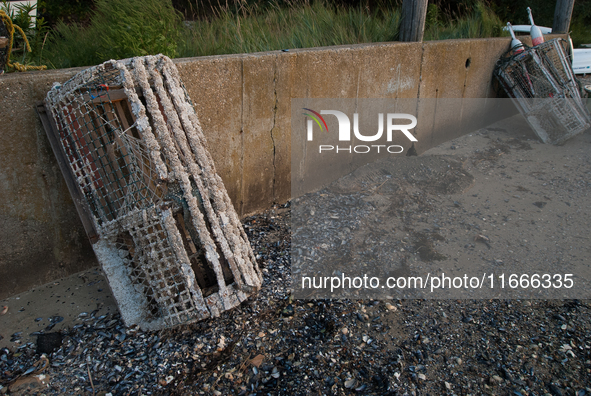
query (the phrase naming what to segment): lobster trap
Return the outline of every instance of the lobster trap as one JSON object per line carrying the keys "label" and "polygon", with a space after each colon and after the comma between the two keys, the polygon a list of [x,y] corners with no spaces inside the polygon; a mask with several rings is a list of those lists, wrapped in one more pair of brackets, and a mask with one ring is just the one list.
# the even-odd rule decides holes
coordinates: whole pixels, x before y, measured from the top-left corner
{"label": "lobster trap", "polygon": [[591,125],[589,114],[582,99],[579,85],[575,77],[566,52],[566,41],[562,39],[553,39],[508,57],[502,58],[495,69],[495,74],[505,91],[515,104],[542,142],[554,144],[561,144],[575,135],[588,129]]}
{"label": "lobster trap", "polygon": [[261,287],[262,277],[246,235],[206,147],[206,141],[189,97],[181,82],[177,69],[169,58],[159,55],[108,62],[81,72],[62,85],[55,84],[38,110],[52,146],[96,255],[106,275],[126,325],[137,324],[146,329],[159,329],[215,316],[236,306]]}

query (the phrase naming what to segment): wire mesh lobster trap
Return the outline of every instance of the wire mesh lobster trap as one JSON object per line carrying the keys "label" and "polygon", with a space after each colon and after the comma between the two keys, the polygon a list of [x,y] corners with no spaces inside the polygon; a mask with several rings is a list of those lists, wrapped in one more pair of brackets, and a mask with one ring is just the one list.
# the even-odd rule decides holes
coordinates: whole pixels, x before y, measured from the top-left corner
{"label": "wire mesh lobster trap", "polygon": [[562,39],[554,39],[500,60],[495,70],[495,74],[506,92],[511,98],[543,143],[561,144],[575,135],[588,129],[591,125],[589,114],[581,97],[579,85],[574,75],[565,49],[566,41]]}
{"label": "wire mesh lobster trap", "polygon": [[106,275],[126,325],[138,324],[145,329],[156,329],[216,316],[234,307],[260,288],[262,277],[246,235],[206,147],[206,142],[189,97],[181,82],[177,69],[169,58],[159,55],[108,62],[81,72],[62,85],[56,84],[47,95],[45,105],[37,108],[96,255]]}

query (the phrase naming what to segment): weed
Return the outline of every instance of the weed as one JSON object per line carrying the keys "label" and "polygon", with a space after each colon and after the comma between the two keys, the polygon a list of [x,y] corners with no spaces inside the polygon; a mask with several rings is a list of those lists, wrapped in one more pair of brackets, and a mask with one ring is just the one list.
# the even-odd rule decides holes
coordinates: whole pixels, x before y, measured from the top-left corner
{"label": "weed", "polygon": [[503,32],[504,23],[497,17],[491,9],[482,2],[477,2],[470,13],[463,17],[452,15],[447,16],[445,21],[439,21],[426,27],[425,34],[425,40],[457,39],[464,38],[482,38],[491,37],[508,36],[508,33]]}
{"label": "weed", "polygon": [[5,0],[0,4],[0,9],[6,13],[14,25],[20,27],[24,33],[31,48],[31,52],[27,51],[26,45],[25,41],[18,31],[14,34],[11,59],[25,65],[38,65],[42,63],[43,44],[46,36],[49,30],[44,19],[40,18],[35,19],[31,15],[35,10],[36,6],[28,3],[13,5]]}
{"label": "weed", "polygon": [[[330,3],[326,0],[311,1],[303,0],[276,0],[266,3],[244,0],[225,2],[218,1],[215,7],[210,5],[217,0],[193,0],[195,7],[184,12],[202,15],[198,20],[181,22],[181,14],[173,9],[171,1],[146,0],[141,2],[125,0],[96,0],[96,9],[85,27],[75,23],[68,25],[59,21],[50,37],[48,48],[44,53],[50,65],[57,67],[83,66],[97,64],[112,58],[116,59],[149,54],[163,53],[171,57],[181,56],[186,57],[268,51],[295,48],[302,48],[393,41],[397,40],[400,21],[400,11],[395,7],[346,6]],[[472,6],[465,6],[462,14],[444,12],[435,4],[431,4],[428,9],[425,40],[488,37],[506,35],[502,30],[503,24],[490,8],[481,2],[474,2]],[[199,11],[197,7],[206,3],[213,8],[206,13]],[[189,5],[191,0],[182,0]]]}
{"label": "weed", "polygon": [[177,47],[184,29],[182,25],[180,15],[172,6],[170,0],[161,1],[157,0],[130,1],[126,0],[97,0],[96,9],[91,17],[89,26],[85,27],[76,23],[67,26],[63,21],[58,22],[55,29],[51,35],[46,58],[53,67],[65,67],[84,66],[97,64],[109,59],[119,59],[150,54],[162,53],[172,58],[177,56]]}
{"label": "weed", "polygon": [[231,10],[229,6],[218,10],[216,17],[205,21],[198,21],[191,24],[181,51],[182,56],[197,56],[217,54],[240,53],[296,48],[305,48],[360,43],[392,41],[397,38],[399,21],[399,10],[380,9],[372,13],[361,7],[354,8],[328,5],[321,2],[303,3],[293,3],[288,7],[281,7],[277,3],[261,12],[255,6],[244,6],[237,10]]}

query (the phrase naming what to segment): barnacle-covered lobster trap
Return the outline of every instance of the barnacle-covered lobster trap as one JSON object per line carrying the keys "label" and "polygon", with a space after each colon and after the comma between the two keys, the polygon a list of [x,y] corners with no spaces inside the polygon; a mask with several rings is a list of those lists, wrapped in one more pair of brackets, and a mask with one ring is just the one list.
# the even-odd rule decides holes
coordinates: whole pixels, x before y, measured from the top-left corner
{"label": "barnacle-covered lobster trap", "polygon": [[495,70],[495,74],[504,89],[543,143],[561,144],[570,138],[588,129],[591,125],[591,120],[589,114],[581,97],[581,90],[573,72],[566,50],[566,41],[562,39],[553,39],[536,46],[503,58],[499,61]]}
{"label": "barnacle-covered lobster trap", "polygon": [[62,85],[55,84],[38,109],[96,255],[106,275],[126,325],[137,324],[146,329],[157,329],[215,316],[234,307],[260,288],[262,277],[246,235],[220,178],[217,174],[193,106],[180,80],[178,71],[169,58],[161,55],[113,61],[82,71]]}

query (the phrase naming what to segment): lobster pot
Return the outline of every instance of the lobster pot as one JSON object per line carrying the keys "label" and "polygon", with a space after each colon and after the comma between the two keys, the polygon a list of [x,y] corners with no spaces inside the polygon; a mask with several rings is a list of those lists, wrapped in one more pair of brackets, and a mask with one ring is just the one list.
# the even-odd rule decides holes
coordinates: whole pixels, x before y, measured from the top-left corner
{"label": "lobster pot", "polygon": [[138,324],[143,328],[153,330],[216,316],[236,306],[260,289],[262,277],[246,235],[207,150],[204,136],[190,100],[181,82],[176,68],[169,58],[161,55],[113,61],[82,71],[62,85],[56,84],[49,92],[40,114],[55,153],[96,255],[107,277],[122,316],[127,325]]}
{"label": "lobster pot", "polygon": [[501,59],[495,70],[495,74],[506,92],[511,98],[537,135],[544,143],[561,144],[575,135],[588,129],[591,125],[591,119],[580,94],[580,89],[565,51],[565,41],[561,39],[553,39],[507,58]]}

